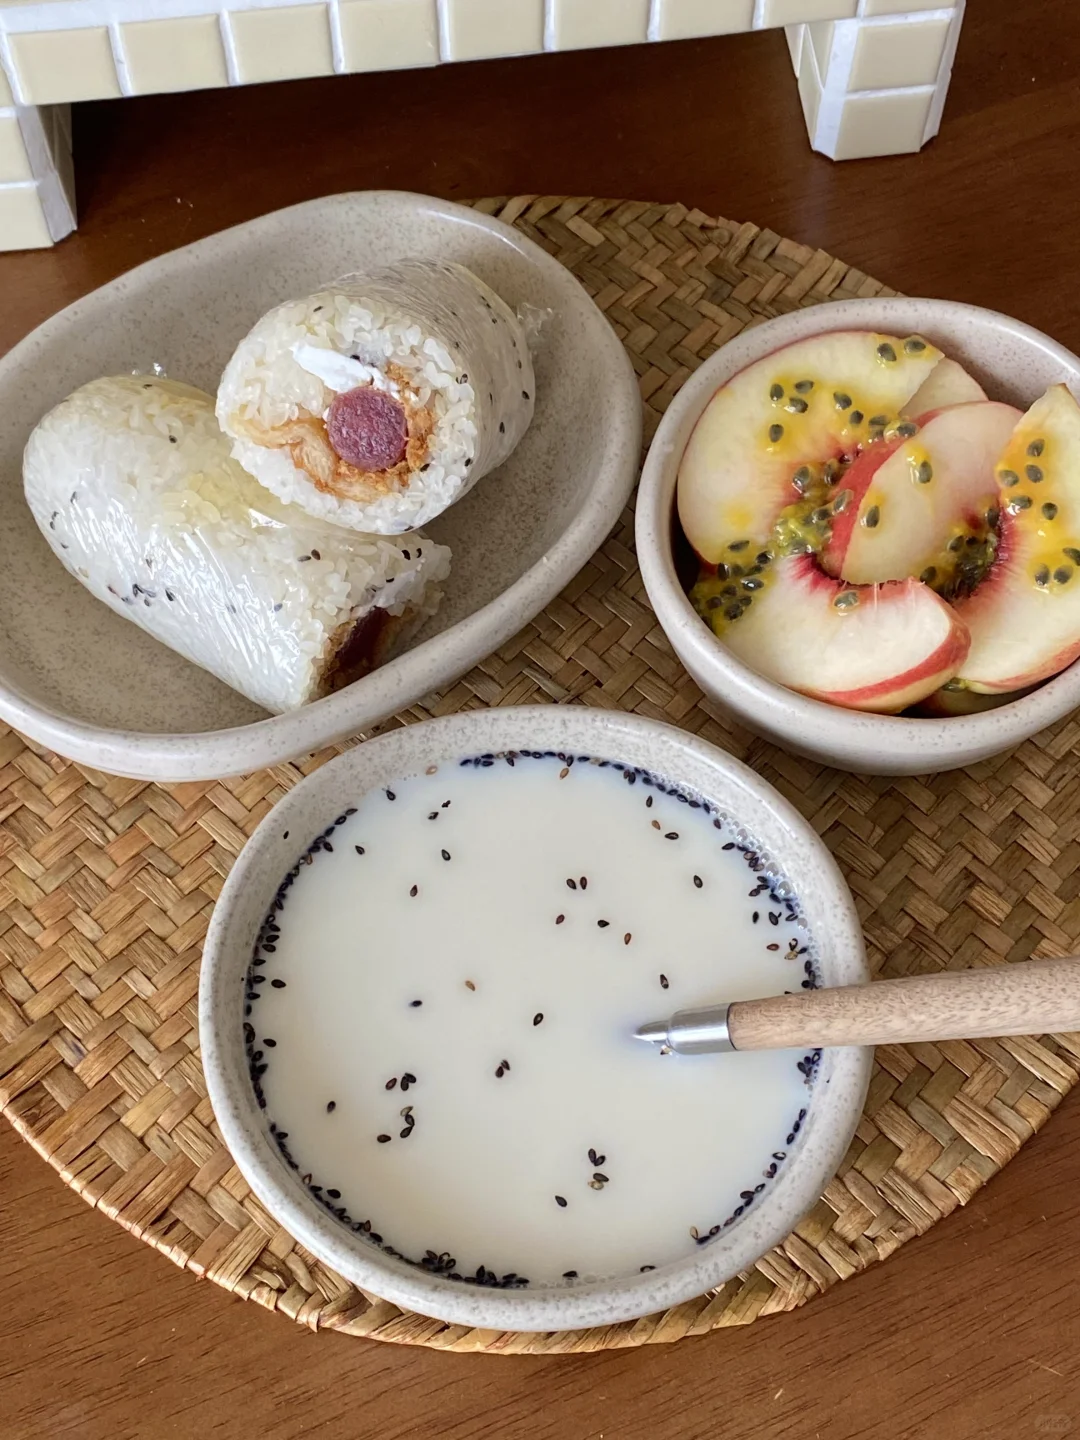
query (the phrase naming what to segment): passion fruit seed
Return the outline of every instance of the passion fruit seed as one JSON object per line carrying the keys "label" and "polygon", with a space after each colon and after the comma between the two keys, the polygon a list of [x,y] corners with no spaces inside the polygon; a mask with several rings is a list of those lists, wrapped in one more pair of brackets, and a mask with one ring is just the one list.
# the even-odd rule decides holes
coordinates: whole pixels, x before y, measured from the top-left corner
{"label": "passion fruit seed", "polygon": [[1058,513],[1058,506],[1050,501],[1041,506],[1041,512],[1044,518],[1049,521],[1055,519]]}
{"label": "passion fruit seed", "polygon": [[897,354],[893,346],[886,342],[877,347],[877,353],[880,359],[888,363],[894,363],[898,359]]}
{"label": "passion fruit seed", "polygon": [[864,413],[857,409],[851,411],[850,418],[849,416],[852,425],[858,426],[862,424],[864,420]]}
{"label": "passion fruit seed", "polygon": [[1011,514],[1030,508],[1032,504],[1032,500],[1030,496],[1021,494],[1016,496],[1009,504],[1008,508]]}
{"label": "passion fruit seed", "polygon": [[729,578],[729,570],[727,565],[721,563],[716,566],[716,579],[722,581]]}
{"label": "passion fruit seed", "polygon": [[853,498],[853,491],[849,490],[844,490],[838,494],[832,504],[831,510],[834,515],[842,513],[848,506]]}
{"label": "passion fruit seed", "polygon": [[1070,547],[1064,547],[1063,552],[1075,565],[1080,565],[1080,548]]}
{"label": "passion fruit seed", "polygon": [[924,583],[931,584],[937,577],[937,569],[933,566],[928,566],[922,573],[919,578]]}
{"label": "passion fruit seed", "polygon": [[770,388],[769,393],[770,399],[774,401],[779,401],[783,399],[785,393],[783,388],[779,383],[774,383]]}
{"label": "passion fruit seed", "polygon": [[738,597],[738,586],[734,583],[727,583],[722,588],[720,594],[725,597],[734,598]]}
{"label": "passion fruit seed", "polygon": [[1073,572],[1072,568],[1068,566],[1062,566],[1055,569],[1053,577],[1059,584],[1064,584],[1068,582],[1072,576]]}
{"label": "passion fruit seed", "polygon": [[895,435],[899,438],[911,438],[918,433],[919,427],[915,422],[905,421],[896,427]]}
{"label": "passion fruit seed", "polygon": [[877,428],[884,429],[888,423],[888,417],[884,415],[878,415],[871,418],[868,423],[871,428]]}
{"label": "passion fruit seed", "polygon": [[812,472],[809,466],[800,466],[796,471],[792,478],[792,482],[795,487],[800,493],[804,493],[812,483]]}
{"label": "passion fruit seed", "polygon": [[815,381],[808,379],[804,379],[797,382],[794,387],[795,391],[801,394],[806,394],[810,392],[814,389]]}
{"label": "passion fruit seed", "polygon": [[1037,568],[1034,576],[1035,582],[1040,588],[1044,588],[1049,585],[1050,579],[1050,570],[1046,565],[1042,565]]}
{"label": "passion fruit seed", "polygon": [[859,602],[859,596],[855,590],[849,590],[839,593],[835,598],[833,603],[835,608],[844,609],[852,609],[858,606]]}
{"label": "passion fruit seed", "polygon": [[1000,521],[1000,508],[994,504],[986,513],[986,521],[989,527],[996,529]]}
{"label": "passion fruit seed", "polygon": [[1045,447],[1045,441],[1041,437],[1032,441],[1027,448],[1027,454],[1034,458],[1038,458],[1043,454]]}
{"label": "passion fruit seed", "polygon": [[852,398],[844,392],[834,392],[833,400],[837,408],[843,411],[849,409],[852,405]]}
{"label": "passion fruit seed", "polygon": [[720,607],[723,603],[722,597],[718,595],[715,595],[708,598],[706,602],[707,608],[711,610],[714,610]]}
{"label": "passion fruit seed", "polygon": [[762,589],[764,585],[763,580],[752,578],[747,578],[740,582],[744,591],[756,591]]}
{"label": "passion fruit seed", "polygon": [[827,507],[821,507],[812,512],[810,518],[810,522],[815,525],[822,525],[829,519],[830,511]]}
{"label": "passion fruit seed", "polygon": [[959,552],[963,547],[964,537],[959,535],[951,539],[947,547],[950,552]]}
{"label": "passion fruit seed", "polygon": [[862,523],[866,528],[876,528],[880,520],[880,508],[877,506],[872,506],[866,513],[863,518]]}
{"label": "passion fruit seed", "polygon": [[1032,483],[1038,483],[1042,481],[1044,477],[1044,473],[1042,469],[1035,465],[1030,464],[1025,467],[1025,473],[1028,479]]}
{"label": "passion fruit seed", "polygon": [[792,397],[788,402],[785,408],[790,412],[798,414],[806,413],[808,409],[808,402],[801,398],[797,397]]}
{"label": "passion fruit seed", "polygon": [[933,469],[930,462],[924,460],[918,466],[915,473],[915,478],[919,484],[929,484],[933,478]]}
{"label": "passion fruit seed", "polygon": [[782,439],[784,432],[784,428],[781,424],[775,423],[769,427],[768,435],[771,443],[777,443]]}
{"label": "passion fruit seed", "polygon": [[760,566],[768,565],[772,558],[772,553],[769,551],[761,551],[755,558],[755,565]]}
{"label": "passion fruit seed", "polygon": [[1014,471],[1007,468],[1003,468],[998,471],[999,479],[1004,486],[1011,487],[1019,483],[1020,476]]}
{"label": "passion fruit seed", "polygon": [[907,353],[912,354],[917,354],[926,350],[926,342],[920,338],[914,336],[907,338],[904,342],[904,348]]}
{"label": "passion fruit seed", "polygon": [[734,542],[730,542],[727,548],[732,552],[740,552],[746,550],[750,544],[749,540],[745,539]]}

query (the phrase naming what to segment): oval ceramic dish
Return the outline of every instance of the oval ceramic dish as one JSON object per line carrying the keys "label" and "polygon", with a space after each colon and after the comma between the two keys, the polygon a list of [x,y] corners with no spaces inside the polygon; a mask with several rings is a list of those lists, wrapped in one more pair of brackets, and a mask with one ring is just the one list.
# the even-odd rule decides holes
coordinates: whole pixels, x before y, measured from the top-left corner
{"label": "oval ceramic dish", "polygon": [[[869,1049],[841,1048],[824,1051],[801,1132],[775,1182],[737,1222],[683,1260],[631,1277],[564,1288],[506,1290],[463,1284],[394,1259],[328,1214],[282,1157],[251,1087],[242,1028],[245,980],[257,937],[280,883],[308,845],[347,805],[398,777],[478,753],[533,749],[608,757],[647,770],[700,795],[746,826],[793,883],[820,955],[821,981],[828,986],[868,980],[860,926],[847,887],[822,842],[795,810],[751,770],[694,736],[654,722],[576,707],[531,707],[473,712],[402,728],[343,754],[303,781],[276,806],[247,843],[224,887],[212,919],[203,957],[199,1000],[202,1059],[211,1101],[225,1141],[257,1196],[276,1219],[319,1258],[357,1285],[400,1305],[454,1324],[517,1330],[559,1330],[613,1323],[655,1312],[701,1294],[746,1268],[786,1235],[818,1198],[846,1151],[864,1102],[872,1055]],[[357,1034],[363,1034],[363,1016],[355,1016]]]}
{"label": "oval ceramic dish", "polygon": [[639,564],[650,601],[675,651],[699,685],[749,729],[797,753],[858,773],[923,774],[965,766],[1006,751],[1080,706],[1080,661],[1022,698],[981,714],[940,719],[865,714],[810,699],[762,676],[731,653],[696,614],[678,578],[673,553],[675,478],[693,427],[716,390],[751,363],[796,340],[829,331],[859,329],[926,336],[973,373],[991,397],[1025,409],[1051,384],[1063,381],[1080,395],[1080,359],[1045,335],[1003,314],[954,302],[896,297],[838,302],[796,311],[752,328],[716,352],[690,378],[669,407],[653,441],[642,476],[637,505],[636,536]]}
{"label": "oval ceramic dish", "polygon": [[[514,634],[570,581],[609,532],[631,492],[639,453],[641,409],[633,368],[613,331],[570,272],[515,229],[473,210],[423,196],[370,191],[319,199],[251,221],[144,264],[51,317],[0,361],[0,469],[7,521],[0,536],[0,716],[36,740],[90,766],[135,777],[166,780],[219,777],[281,763],[353,734],[452,681]],[[65,394],[96,376],[162,368],[170,375],[214,392],[224,362],[254,321],[271,306],[348,271],[371,269],[410,255],[469,265],[513,307],[533,306],[541,320],[536,356],[537,402],[533,423],[509,461],[430,527],[430,534],[453,549],[453,569],[442,608],[405,653],[354,685],[297,711],[274,718],[104,607],[63,570],[41,537],[22,498],[21,453],[32,427]]]}

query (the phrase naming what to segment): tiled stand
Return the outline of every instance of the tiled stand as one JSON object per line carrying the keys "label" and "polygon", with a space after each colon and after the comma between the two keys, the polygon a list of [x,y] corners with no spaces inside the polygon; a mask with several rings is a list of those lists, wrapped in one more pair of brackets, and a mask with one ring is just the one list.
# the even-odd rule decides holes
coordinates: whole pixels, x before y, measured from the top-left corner
{"label": "tiled stand", "polygon": [[326,0],[299,4],[268,0],[0,0],[0,250],[48,246],[75,226],[68,106],[75,101],[353,72],[417,67],[443,62],[724,34],[763,28],[786,28],[812,147],[836,160],[917,151],[939,128],[965,0],[941,5],[929,0]]}
{"label": "tiled stand", "polygon": [[938,132],[962,22],[965,0],[944,7],[908,0],[905,13],[895,14],[897,0],[863,0],[859,18],[809,21],[786,29],[812,148],[836,160],[915,152]]}

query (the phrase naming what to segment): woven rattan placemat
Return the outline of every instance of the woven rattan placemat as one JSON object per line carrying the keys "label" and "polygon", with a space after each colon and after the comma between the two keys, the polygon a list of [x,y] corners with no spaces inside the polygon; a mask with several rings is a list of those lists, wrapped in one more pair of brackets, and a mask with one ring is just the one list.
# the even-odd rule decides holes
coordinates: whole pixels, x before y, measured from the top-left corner
{"label": "woven rattan placemat", "polygon": [[[256,1202],[217,1135],[199,1062],[196,1002],[201,941],[224,876],[247,837],[277,798],[333,752],[233,781],[161,786],[104,776],[29,746],[15,733],[0,731],[0,1099],[8,1119],[82,1197],[180,1265],[305,1326],[445,1349],[519,1353],[582,1351],[672,1340],[787,1310],[888,1255],[971,1197],[1046,1120],[1080,1075],[1080,1035],[881,1048],[856,1140],[820,1202],[785,1242],[721,1290],[639,1322],[584,1332],[540,1335],[472,1331],[420,1317],[357,1291],[306,1253]],[[411,709],[392,724],[484,705],[575,702],[630,711],[676,723],[749,760],[809,818],[839,861],[858,901],[874,970],[888,976],[1063,953],[1080,948],[1079,723],[1071,718],[1001,759],[930,779],[859,779],[789,756],[729,725],[680,669],[648,605],[634,556],[630,511],[605,546],[545,612],[450,691]],[[611,320],[636,366],[646,409],[646,436],[691,370],[715,348],[761,317],[830,299],[892,293],[839,260],[748,224],[738,225],[677,206],[581,199],[520,197],[479,203],[527,233],[571,268]]]}

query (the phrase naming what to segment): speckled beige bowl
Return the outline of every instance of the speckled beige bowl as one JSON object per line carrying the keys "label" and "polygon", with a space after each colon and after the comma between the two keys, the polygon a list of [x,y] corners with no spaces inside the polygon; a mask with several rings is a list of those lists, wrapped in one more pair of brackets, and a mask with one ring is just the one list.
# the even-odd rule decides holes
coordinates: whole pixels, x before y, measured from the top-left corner
{"label": "speckled beige bowl", "polygon": [[639,563],[653,609],[680,659],[705,692],[749,729],[795,752],[856,773],[923,774],[961,767],[1006,751],[1080,706],[1080,661],[1023,698],[983,714],[942,719],[877,716],[846,710],[804,697],[758,674],[726,648],[695,613],[678,579],[673,556],[674,501],[678,466],[692,429],[716,389],[749,364],[791,342],[817,333],[852,328],[923,334],[968,368],[992,397],[1026,408],[1051,384],[1063,381],[1080,395],[1080,359],[1047,336],[1003,314],[958,303],[928,299],[887,298],[848,301],[796,311],[746,331],[707,360],[686,383],[665,414],[647,458],[638,495],[636,533]]}
{"label": "speckled beige bowl", "polygon": [[[569,271],[517,231],[478,212],[439,200],[393,192],[365,192],[319,199],[257,219],[146,263],[53,316],[0,361],[0,482],[5,503],[0,539],[0,716],[46,746],[91,766],[140,778],[174,780],[224,776],[289,760],[353,734],[451,682],[511,637],[573,578],[614,525],[633,485],[640,446],[640,400],[631,364],[610,326]],[[271,306],[348,271],[371,269],[409,255],[457,261],[470,266],[512,305],[529,304],[544,315],[536,352],[537,398],[534,422],[509,460],[428,529],[453,550],[453,570],[442,609],[402,655],[356,684],[291,714],[273,717],[107,609],[65,572],[42,539],[23,500],[20,459],[27,437],[41,415],[73,389],[96,376],[164,368],[170,376],[214,391],[224,362],[254,321]]]}
{"label": "speckled beige bowl", "polygon": [[[868,980],[861,930],[851,897],[837,866],[812,828],[775,790],[745,766],[689,733],[637,717],[567,705],[474,711],[399,729],[343,754],[296,786],[267,816],[242,851],[217,902],[204,950],[198,1003],[202,1058],[212,1104],[224,1138],[246,1179],[274,1217],[310,1251],[354,1283],[411,1310],[465,1326],[545,1331],[615,1323],[665,1309],[724,1283],[780,1241],[816,1202],[846,1151],[864,1103],[873,1051],[849,1046],[824,1051],[807,1103],[807,1115],[778,1177],[736,1222],[679,1262],[620,1279],[555,1288],[489,1289],[442,1277],[394,1258],[329,1214],[287,1164],[272,1137],[250,1081],[242,1031],[245,978],[259,931],[281,882],[313,840],[350,804],[399,777],[478,754],[535,749],[609,758],[640,767],[712,802],[747,829],[792,882],[818,951],[823,985],[859,984]],[[356,1015],[355,1034],[364,1034],[363,1015]]]}

